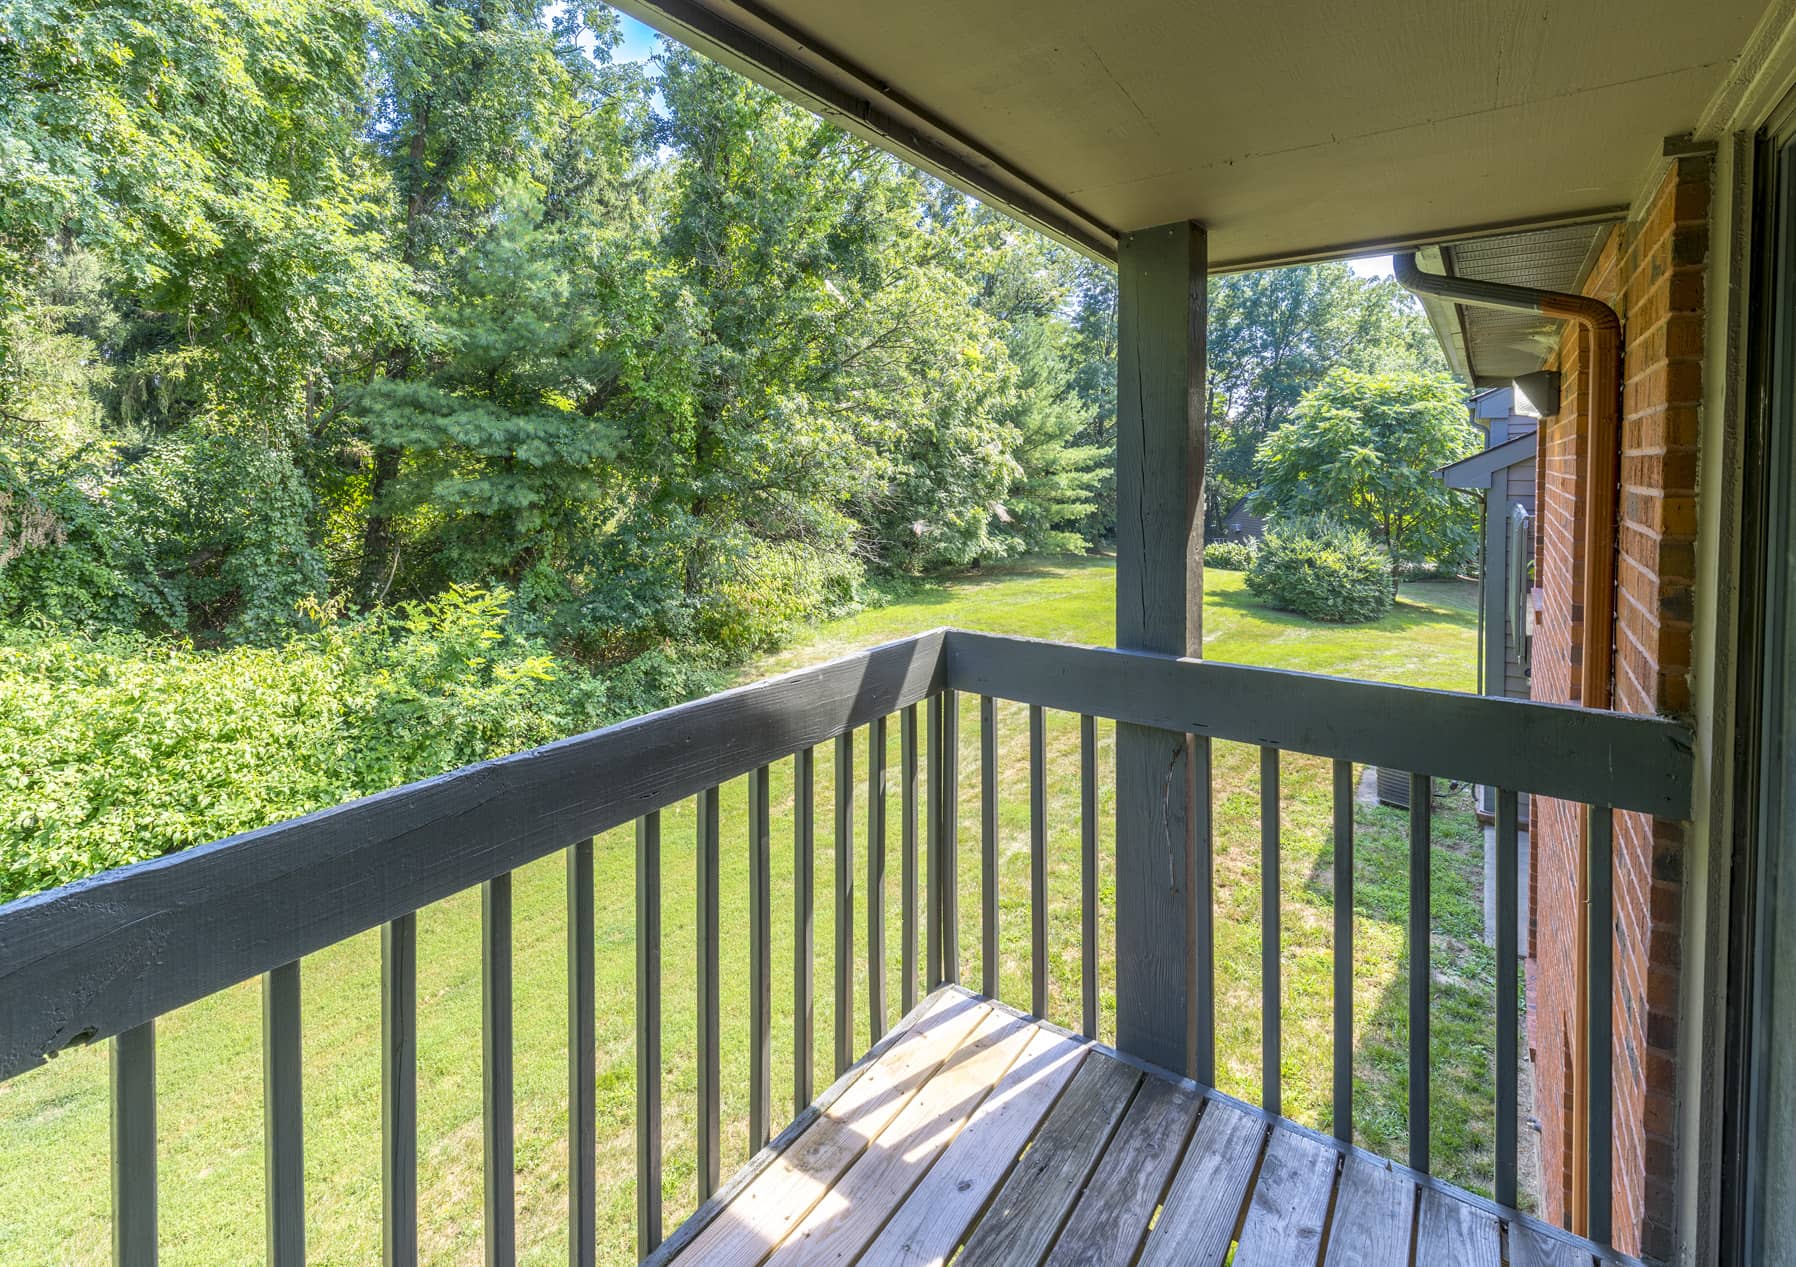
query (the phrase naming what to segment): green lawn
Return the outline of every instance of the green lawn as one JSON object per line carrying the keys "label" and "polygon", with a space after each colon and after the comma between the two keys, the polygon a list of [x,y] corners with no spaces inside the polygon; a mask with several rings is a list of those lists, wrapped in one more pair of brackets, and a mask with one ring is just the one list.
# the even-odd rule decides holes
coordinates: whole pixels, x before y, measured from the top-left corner
{"label": "green lawn", "polygon": [[[262,1225],[259,991],[251,981],[159,1022],[163,1262],[234,1264],[260,1260]],[[369,933],[305,961],[306,1133],[310,1260],[324,1265],[378,1261],[378,940]],[[481,1238],[478,894],[471,891],[420,914],[420,1203],[426,1260],[477,1263]],[[108,1262],[106,1050],[77,1050],[0,1088],[0,1262]],[[1491,1179],[1493,959],[1480,942],[1480,841],[1465,793],[1454,791],[1436,810],[1434,1145],[1438,1173],[1484,1191]],[[517,1020],[517,1175],[521,1262],[565,1262],[565,897],[563,860],[557,855],[519,872],[514,893]],[[1474,674],[1472,587],[1452,582],[1409,585],[1394,613],[1374,626],[1330,629],[1258,608],[1233,574],[1211,572],[1204,607],[1208,657],[1467,690]],[[1329,796],[1326,762],[1288,756],[1284,766],[1282,886],[1285,930],[1285,1112],[1312,1125],[1327,1126],[1331,1015]],[[1361,807],[1356,865],[1356,1070],[1360,1143],[1400,1157],[1404,1148],[1406,817]],[[941,624],[1105,644],[1111,639],[1112,569],[1102,560],[1063,560],[991,571],[828,626],[755,671],[782,669]],[[1225,1090],[1256,1101],[1260,1066],[1258,759],[1250,748],[1216,745],[1218,1080]],[[628,832],[601,839],[598,855],[601,1260],[626,1260],[633,1242],[633,854]],[[663,814],[666,1146],[669,1226],[694,1204],[694,959],[693,815],[689,804]],[[1049,717],[1051,1017],[1076,1026],[1079,1003],[1077,720]],[[1002,996],[1028,1003],[1026,731],[1021,706],[999,708]],[[791,1103],[791,790],[789,761],[774,770],[775,1107]],[[723,943],[725,1172],[746,1158],[746,943],[739,937]],[[832,753],[818,751],[817,1086],[832,1077]],[[978,982],[977,707],[962,707],[962,976]],[[746,929],[746,798],[740,782],[723,790],[725,928]],[[1104,777],[1100,838],[1105,909],[1099,944],[1109,946],[1111,804]],[[892,1005],[897,1001],[898,901],[888,897]],[[855,989],[861,1042],[866,1040],[864,968]],[[857,808],[864,817],[865,751],[857,752]],[[1100,727],[1100,770],[1109,764],[1109,728]],[[896,795],[887,840],[898,840]]]}

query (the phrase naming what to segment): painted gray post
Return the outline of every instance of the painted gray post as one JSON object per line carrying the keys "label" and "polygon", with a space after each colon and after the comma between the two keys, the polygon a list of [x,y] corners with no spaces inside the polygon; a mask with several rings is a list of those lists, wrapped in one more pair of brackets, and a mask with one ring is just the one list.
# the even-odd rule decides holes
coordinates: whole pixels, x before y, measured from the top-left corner
{"label": "painted gray post", "polygon": [[1086,1038],[1096,1039],[1099,1013],[1097,945],[1098,941],[1097,894],[1097,810],[1096,725],[1093,715],[1083,714],[1081,718],[1081,907],[1082,1033]]}
{"label": "painted gray post", "polygon": [[794,925],[794,1116],[803,1111],[813,1099],[815,1026],[814,943],[815,893],[814,786],[814,750],[806,747],[794,755]]}
{"label": "painted gray post", "polygon": [[484,1246],[486,1267],[513,1267],[516,1249],[514,1097],[513,1060],[512,901],[511,875],[507,873],[488,881],[482,888],[482,1011],[484,1183]]}
{"label": "painted gray post", "polygon": [[[1202,536],[1206,235],[1201,225],[1183,222],[1122,234],[1118,247],[1117,647],[1179,655],[1201,654]],[[1172,1069],[1191,1070],[1198,1055],[1193,914],[1196,853],[1192,744],[1185,734],[1119,722],[1116,739],[1116,912],[1117,1048]]]}
{"label": "painted gray post", "polygon": [[1519,873],[1518,796],[1513,790],[1496,791],[1496,980],[1497,984],[1495,1197],[1499,1204],[1513,1208],[1517,1202],[1518,1135],[1518,1041]]}
{"label": "painted gray post", "polygon": [[868,1004],[870,1024],[870,1043],[878,1043],[884,1036],[887,1024],[887,963],[885,934],[886,912],[886,823],[887,813],[886,780],[887,720],[881,716],[869,724],[868,771],[867,896]]}
{"label": "painted gray post", "polygon": [[1270,1114],[1281,1115],[1282,1094],[1281,884],[1280,875],[1281,827],[1280,758],[1278,748],[1263,746],[1260,750],[1261,787],[1262,989],[1262,1107]]}
{"label": "painted gray post", "polygon": [[943,695],[934,695],[928,699],[926,707],[927,746],[926,809],[926,935],[925,990],[933,990],[943,982],[943,899],[941,877],[943,867],[942,854],[944,756]]}
{"label": "painted gray post", "polygon": [[1588,1217],[1585,1235],[1606,1247],[1611,1241],[1613,1122],[1612,1108],[1614,903],[1613,898],[1613,810],[1595,805],[1588,810],[1587,886],[1589,911],[1587,982],[1588,1021],[1587,1078],[1588,1138]]}
{"label": "painted gray post", "polygon": [[156,1267],[158,1252],[156,1090],[154,1022],[149,1021],[121,1033],[112,1040],[110,1050],[112,1233],[114,1267]]}
{"label": "painted gray post", "polygon": [[1431,1078],[1430,1012],[1431,956],[1431,863],[1432,779],[1425,774],[1410,774],[1409,915],[1408,1155],[1410,1168],[1425,1174],[1430,1172],[1430,1102]]}
{"label": "painted gray post", "polygon": [[960,734],[958,694],[951,689],[942,693],[942,792],[940,804],[941,879],[940,885],[942,932],[942,973],[944,981],[959,982],[959,942],[960,930],[958,873],[959,743]]}
{"label": "painted gray post", "polygon": [[648,1256],[662,1241],[662,1145],[661,884],[659,811],[652,811],[637,820],[636,844],[636,1233],[638,1258]]}
{"label": "painted gray post", "polygon": [[917,929],[918,816],[918,761],[916,708],[914,704],[906,707],[901,714],[900,736],[901,788],[901,1015],[908,1015],[916,1005],[918,944]]}
{"label": "painted gray post", "polygon": [[697,1195],[701,1203],[709,1198],[721,1180],[720,1124],[721,1104],[721,1054],[719,954],[720,792],[715,786],[700,794],[697,809],[697,850],[696,894],[698,923],[696,976],[697,986]]}
{"label": "painted gray post", "polygon": [[301,1062],[301,982],[299,962],[292,962],[262,976],[266,1224],[267,1261],[270,1267],[303,1267],[305,1256],[303,1130]]}
{"label": "painted gray post", "polygon": [[1031,1010],[1036,1016],[1045,1017],[1048,1005],[1047,865],[1046,848],[1046,759],[1044,710],[1037,704],[1029,708],[1031,863],[1031,952],[1032,975]]}
{"label": "painted gray post", "polygon": [[596,1267],[596,973],[594,891],[594,843],[589,838],[574,845],[567,854],[569,1065],[569,1267]]}
{"label": "painted gray post", "polygon": [[854,892],[853,822],[854,736],[849,730],[835,739],[833,768],[835,816],[834,1072],[838,1079],[853,1061],[854,1029],[853,1002],[854,956],[853,916]]}
{"label": "painted gray post", "polygon": [[772,1132],[771,1099],[771,879],[770,768],[763,765],[748,775],[750,905],[749,909],[750,971],[749,1125],[751,1153],[764,1147]]}
{"label": "painted gray post", "polygon": [[998,858],[997,827],[998,809],[995,702],[990,695],[982,695],[979,702],[980,732],[980,817],[981,865],[980,876],[981,992],[992,999],[998,996],[999,941]]}
{"label": "painted gray post", "polygon": [[383,926],[381,1011],[382,1045],[382,1133],[383,1267],[414,1267],[418,1260],[417,1212],[416,961],[416,913],[394,919]]}
{"label": "painted gray post", "polygon": [[1354,769],[1352,761],[1338,758],[1333,763],[1333,995],[1333,1134],[1338,1141],[1352,1144],[1353,1061],[1354,1051],[1353,1007],[1354,831]]}
{"label": "painted gray post", "polygon": [[1190,880],[1191,931],[1187,978],[1191,986],[1187,1039],[1187,1074],[1205,1086],[1215,1085],[1215,980],[1214,877],[1214,840],[1213,741],[1207,734],[1188,737],[1193,781]]}

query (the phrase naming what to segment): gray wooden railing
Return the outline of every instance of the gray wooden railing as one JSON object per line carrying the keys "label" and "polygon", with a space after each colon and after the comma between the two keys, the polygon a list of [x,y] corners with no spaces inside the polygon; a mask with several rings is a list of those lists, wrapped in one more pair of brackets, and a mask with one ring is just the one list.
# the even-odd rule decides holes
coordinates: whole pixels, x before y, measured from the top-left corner
{"label": "gray wooden railing", "polygon": [[[699,1200],[720,1200],[719,785],[749,780],[749,1144],[758,1149],[773,1136],[769,767],[791,759],[794,777],[794,1123],[813,1101],[815,884],[814,749],[835,744],[834,1065],[838,1075],[855,1060],[855,736],[866,731],[866,996],[872,1044],[886,1034],[887,719],[899,718],[900,1010],[913,1009],[923,988],[959,980],[959,699],[966,692],[980,701],[980,985],[997,992],[998,848],[995,700],[1028,705],[1031,1010],[1048,1007],[1046,711],[1080,717],[1081,1024],[1088,1036],[1098,1029],[1098,717],[1192,734],[1206,772],[1211,740],[1258,744],[1262,758],[1264,1106],[1279,1110],[1280,929],[1277,876],[1281,750],[1334,760],[1335,1134],[1349,1140],[1352,1127],[1353,762],[1412,770],[1409,1165],[1429,1170],[1429,778],[1471,780],[1498,787],[1497,1201],[1516,1203],[1517,796],[1544,795],[1589,805],[1591,928],[1613,928],[1610,888],[1613,810],[1687,817],[1691,790],[1688,733],[1661,720],[954,631],[938,631],[79,883],[0,908],[0,1079],[10,1078],[72,1045],[111,1039],[114,1261],[134,1265],[156,1261],[155,1018],[240,981],[263,977],[268,1262],[282,1266],[304,1261],[299,998],[303,957],[370,928],[381,928],[383,1259],[393,1265],[417,1261],[416,912],[455,893],[481,885],[486,1258],[493,1265],[513,1262],[511,872],[556,850],[567,853],[570,1262],[595,1261],[594,835],[636,823],[637,1226],[642,1254],[662,1243],[661,810],[697,797]],[[1591,1237],[1608,1240],[1612,941],[1593,935],[1589,972]],[[1189,936],[1200,1047],[1215,1050],[1211,902],[1195,900],[1186,930],[1118,928],[1117,938]],[[1116,866],[1144,865],[1123,840]],[[1207,828],[1200,874],[1209,876]]]}

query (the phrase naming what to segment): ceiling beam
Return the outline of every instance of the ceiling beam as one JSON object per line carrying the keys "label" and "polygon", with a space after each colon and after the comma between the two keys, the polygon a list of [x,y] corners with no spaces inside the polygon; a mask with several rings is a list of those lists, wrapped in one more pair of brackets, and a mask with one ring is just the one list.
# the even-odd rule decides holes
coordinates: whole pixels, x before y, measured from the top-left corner
{"label": "ceiling beam", "polygon": [[613,0],[614,6],[677,41],[729,67],[959,189],[1095,259],[1115,261],[1118,231],[1048,188],[846,58],[834,53],[752,2],[716,6],[689,0]]}

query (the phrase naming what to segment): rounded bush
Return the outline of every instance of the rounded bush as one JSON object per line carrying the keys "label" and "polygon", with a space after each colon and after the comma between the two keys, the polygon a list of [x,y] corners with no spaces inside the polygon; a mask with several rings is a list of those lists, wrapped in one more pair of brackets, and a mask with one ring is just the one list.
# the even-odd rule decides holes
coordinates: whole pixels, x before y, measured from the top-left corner
{"label": "rounded bush", "polygon": [[1225,571],[1248,571],[1253,564],[1257,551],[1256,543],[1243,541],[1218,541],[1205,544],[1203,555],[1205,567]]}
{"label": "rounded bush", "polygon": [[1273,525],[1262,539],[1246,578],[1247,589],[1272,607],[1296,612],[1314,620],[1338,623],[1374,621],[1390,611],[1393,602],[1389,557],[1364,533],[1326,520],[1306,519]]}

